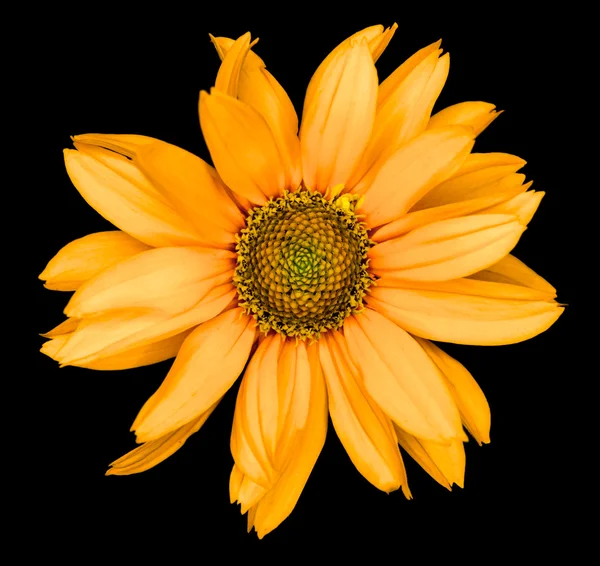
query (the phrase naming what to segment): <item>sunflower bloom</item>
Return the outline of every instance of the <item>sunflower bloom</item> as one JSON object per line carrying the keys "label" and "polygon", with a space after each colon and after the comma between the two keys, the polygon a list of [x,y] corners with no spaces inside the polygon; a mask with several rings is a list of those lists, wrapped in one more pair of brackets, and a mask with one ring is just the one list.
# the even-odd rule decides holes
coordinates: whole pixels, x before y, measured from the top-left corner
{"label": "sunflower bloom", "polygon": [[119,230],[91,234],[62,247],[40,276],[48,289],[74,292],[65,309],[67,319],[49,332],[41,351],[61,364],[103,370],[127,369],[176,358],[163,383],[140,410],[132,427],[140,446],[112,463],[108,474],[125,475],[146,471],[174,453],[203,425],[228,389],[242,375],[232,426],[230,494],[261,539],[291,514],[324,444],[329,417],[353,464],[368,481],[385,493],[399,489],[411,498],[400,448],[445,488],[464,485],[466,430],[479,444],[490,442],[490,412],[485,396],[467,369],[431,341],[478,345],[510,344],[529,339],[548,329],[563,312],[552,286],[511,254],[545,193],[533,191],[520,170],[525,161],[505,153],[472,153],[475,138],[499,115],[492,103],[464,102],[431,114],[448,74],[449,60],[438,42],[419,50],[380,84],[375,64],[397,29],[372,26],[345,40],[324,59],[308,86],[300,125],[290,98],[254,52],[249,32],[236,40],[210,36],[222,62],[213,88],[199,96],[200,123],[215,168],[180,148],[147,136],[86,134],[73,137],[75,149],[64,150],[67,173],[85,200]]}

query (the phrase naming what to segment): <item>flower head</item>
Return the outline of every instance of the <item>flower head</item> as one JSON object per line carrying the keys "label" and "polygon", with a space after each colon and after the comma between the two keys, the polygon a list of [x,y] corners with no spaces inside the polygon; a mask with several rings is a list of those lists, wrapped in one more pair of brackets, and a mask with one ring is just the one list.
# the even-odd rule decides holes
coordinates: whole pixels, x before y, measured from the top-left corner
{"label": "flower head", "polygon": [[176,358],[163,383],[141,409],[132,425],[139,447],[112,463],[108,475],[127,475],[150,469],[175,452],[203,425],[226,392],[242,373],[232,426],[230,494],[261,538],[275,528],[292,512],[325,441],[328,417],[357,470],[374,486],[386,492],[400,489],[411,498],[400,447],[442,486],[464,485],[466,429],[479,444],[490,442],[490,411],[484,395],[468,370],[431,341],[479,345],[510,344],[528,339],[551,327],[562,311],[553,287],[511,254],[545,193],[533,191],[519,172],[525,161],[504,153],[472,153],[475,138],[499,115],[492,104],[477,101],[458,104],[431,115],[448,73],[449,59],[437,42],[418,51],[379,84],[375,63],[395,33],[395,27],[372,26],[343,41],[320,65],[307,88],[301,126],[289,97],[254,51],[249,32],[236,40],[210,36],[222,61],[212,91],[199,94],[200,123],[215,168],[180,148],[147,136],[86,134],[74,137],[75,150],[64,150],[67,172],[84,199],[119,230],[86,235],[62,248],[40,276],[50,290],[75,291],[64,311],[68,319],[47,334],[41,351],[64,365],[114,371]]}

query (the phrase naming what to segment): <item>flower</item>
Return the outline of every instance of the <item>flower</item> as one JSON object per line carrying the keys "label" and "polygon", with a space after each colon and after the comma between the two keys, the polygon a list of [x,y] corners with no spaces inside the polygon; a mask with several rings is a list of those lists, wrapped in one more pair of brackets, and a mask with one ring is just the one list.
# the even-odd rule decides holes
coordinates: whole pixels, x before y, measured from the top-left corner
{"label": "flower", "polygon": [[249,32],[236,40],[211,37],[222,61],[213,90],[199,95],[200,123],[215,167],[173,145],[146,136],[87,134],[73,137],[75,149],[64,151],[67,173],[85,200],[120,230],[90,234],[63,247],[40,275],[49,289],[75,292],[65,308],[67,320],[46,334],[42,352],[64,365],[106,370],[133,368],[177,357],[161,386],[142,408],[132,426],[140,446],[111,464],[108,474],[125,475],[148,470],[175,452],[201,427],[242,372],[230,439],[234,462],[229,491],[261,538],[278,526],[293,510],[324,443],[329,417],[353,464],[368,481],[385,492],[400,489],[411,498],[399,445],[445,488],[464,483],[466,429],[479,444],[489,442],[490,412],[485,396],[467,369],[430,341],[483,345],[511,344],[533,337],[553,325],[563,310],[551,285],[510,254],[545,194],[531,190],[520,172],[525,161],[504,153],[472,153],[474,138],[500,114],[485,102],[464,102],[430,115],[447,76],[449,59],[438,42],[419,50],[379,85],[375,64],[397,29],[372,26],[348,38],[327,56],[308,85],[301,126],[288,96],[255,53]]}

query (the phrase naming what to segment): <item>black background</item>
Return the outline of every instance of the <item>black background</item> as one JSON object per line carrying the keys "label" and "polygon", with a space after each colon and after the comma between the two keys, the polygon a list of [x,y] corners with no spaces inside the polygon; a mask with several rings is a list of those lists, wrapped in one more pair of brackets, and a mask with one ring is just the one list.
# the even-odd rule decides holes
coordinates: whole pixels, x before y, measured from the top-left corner
{"label": "black background", "polygon": [[547,196],[514,253],[558,288],[558,300],[571,305],[551,330],[527,343],[491,348],[455,346],[444,348],[468,367],[485,391],[492,409],[492,444],[482,447],[468,442],[465,490],[445,491],[406,456],[405,460],[414,500],[406,501],[400,492],[387,495],[377,491],[355,470],[330,426],[327,442],[293,514],[262,542],[246,531],[246,520],[229,501],[228,482],[232,464],[229,435],[237,384],[202,428],[173,457],[144,474],[126,477],[104,477],[107,464],[135,446],[129,428],[138,410],[160,383],[171,363],[118,372],[99,372],[71,367],[59,369],[56,363],[36,352],[43,340],[34,335],[32,386],[40,406],[32,423],[36,433],[29,469],[26,530],[43,540],[49,556],[112,548],[118,539],[123,548],[184,550],[193,561],[205,559],[215,549],[266,552],[275,546],[343,552],[344,547],[369,547],[373,554],[396,552],[425,557],[449,536],[453,542],[440,546],[454,560],[481,557],[481,549],[545,553],[574,539],[575,523],[569,512],[572,488],[565,478],[573,464],[567,447],[576,434],[564,412],[580,386],[573,344],[575,299],[571,277],[572,178],[567,173],[573,105],[567,98],[578,81],[569,33],[570,23],[556,14],[529,14],[525,12],[451,8],[438,13],[435,4],[406,12],[399,2],[396,13],[376,14],[335,7],[336,18],[321,18],[320,8],[293,5],[241,15],[233,4],[216,16],[214,7],[126,11],[114,4],[81,11],[67,9],[37,35],[37,51],[30,71],[33,84],[26,102],[38,133],[29,172],[36,178],[36,246],[28,266],[35,306],[29,333],[45,332],[61,321],[68,294],[47,291],[35,279],[55,252],[72,239],[112,227],[84,202],[66,176],[61,153],[75,133],[138,133],[162,139],[209,159],[197,120],[198,91],[212,87],[219,62],[207,33],[236,37],[247,31],[261,39],[255,49],[301,111],[305,86],[323,57],[345,37],[369,25],[400,23],[394,39],[377,65],[381,80],[414,51],[440,38],[451,55],[450,77],[435,109],[466,100],[485,100],[506,111],[479,138],[474,150],[511,152],[529,161],[524,171]]}

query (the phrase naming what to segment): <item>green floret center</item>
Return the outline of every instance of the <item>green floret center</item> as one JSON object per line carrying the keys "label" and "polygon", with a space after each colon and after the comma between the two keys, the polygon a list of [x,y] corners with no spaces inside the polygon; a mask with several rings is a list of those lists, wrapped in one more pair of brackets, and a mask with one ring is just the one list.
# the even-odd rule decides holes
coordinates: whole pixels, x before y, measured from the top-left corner
{"label": "green floret center", "polygon": [[285,192],[283,196],[249,211],[245,228],[237,235],[237,264],[234,279],[240,305],[257,320],[260,330],[266,333],[271,330],[290,337],[317,339],[324,331],[340,328],[345,318],[362,309],[364,295],[371,282],[368,272],[367,253],[372,244],[363,225],[355,214],[356,198],[349,195],[335,196],[329,200],[320,193],[303,188],[295,192]]}

